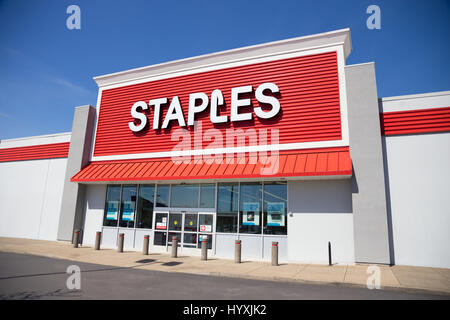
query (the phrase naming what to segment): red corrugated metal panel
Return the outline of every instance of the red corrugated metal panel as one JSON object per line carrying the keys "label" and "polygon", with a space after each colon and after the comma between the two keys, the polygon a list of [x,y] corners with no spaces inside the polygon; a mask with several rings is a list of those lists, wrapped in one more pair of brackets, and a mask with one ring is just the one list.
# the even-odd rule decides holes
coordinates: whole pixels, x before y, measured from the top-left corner
{"label": "red corrugated metal panel", "polygon": [[59,158],[64,158],[68,157],[69,148],[70,142],[64,142],[60,143],[47,144],[30,146],[8,148],[0,149],[0,162],[14,161],[29,160],[44,159]]}
{"label": "red corrugated metal panel", "polygon": [[380,116],[382,135],[393,135],[419,133],[426,133],[450,131],[450,107],[444,107],[442,108],[436,108],[402,111],[381,113]]}
{"label": "red corrugated metal panel", "polygon": [[[336,52],[325,53],[253,64],[242,66],[170,78],[105,90],[102,92],[101,103],[96,136],[94,156],[171,151],[179,142],[170,140],[171,133],[175,128],[179,128],[177,123],[171,128],[156,131],[150,128],[135,134],[129,128],[127,123],[134,120],[130,114],[131,107],[135,102],[142,100],[147,102],[151,99],[167,97],[170,102],[173,96],[179,97],[187,121],[189,93],[204,92],[209,96],[214,89],[220,89],[223,93],[226,105],[220,109],[221,115],[230,115],[230,102],[231,88],[246,85],[252,85],[254,90],[262,83],[273,82],[279,87],[280,93],[277,97],[280,102],[282,110],[275,118],[264,120],[254,116],[254,120],[214,125],[209,120],[209,107],[202,113],[196,115],[196,119],[202,122],[203,131],[212,128],[223,130],[231,128],[279,129],[279,143],[334,140],[341,140],[341,125],[337,57]],[[153,110],[146,110],[150,125],[153,120]],[[253,107],[259,105],[253,93],[250,96]],[[161,124],[167,111],[167,106],[162,108]],[[245,107],[239,112],[250,112],[253,108]],[[202,149],[211,142],[203,141]]]}
{"label": "red corrugated metal panel", "polygon": [[352,175],[352,166],[348,147],[329,148],[302,150],[293,150],[281,153],[272,159],[270,153],[267,158],[260,159],[257,155],[237,154],[232,163],[224,158],[220,164],[212,158],[204,160],[193,159],[192,161],[174,161],[170,158],[165,158],[138,160],[106,161],[93,162],[75,175],[70,181],[76,182],[123,181],[181,180],[185,181],[207,179],[241,179],[283,177],[332,175]]}

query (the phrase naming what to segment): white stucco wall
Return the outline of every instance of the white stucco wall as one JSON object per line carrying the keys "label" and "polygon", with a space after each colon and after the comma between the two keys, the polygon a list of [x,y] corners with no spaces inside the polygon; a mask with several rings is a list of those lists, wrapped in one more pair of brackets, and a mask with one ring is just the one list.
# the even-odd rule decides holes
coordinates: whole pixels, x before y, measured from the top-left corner
{"label": "white stucco wall", "polygon": [[[61,206],[63,187],[66,172],[67,158],[58,158],[54,159],[45,159],[18,161],[0,162],[0,218],[2,222],[0,226],[0,236],[48,240],[56,240]],[[55,134],[0,140],[0,149],[32,146],[65,142],[70,142],[71,132]]]}
{"label": "white stucco wall", "polygon": [[390,194],[390,206],[392,218],[393,240],[395,264],[450,268],[450,251],[448,247],[450,240],[450,133],[437,133],[433,134],[424,134],[393,136],[385,137],[387,161],[387,171]]}
{"label": "white stucco wall", "polygon": [[85,216],[84,225],[83,244],[88,245],[95,245],[96,231],[102,231],[106,191],[106,185],[87,185],[85,197]]}
{"label": "white stucco wall", "polygon": [[26,238],[48,240],[56,240],[64,179],[67,161],[66,157],[57,159],[51,159],[5,162],[0,163],[0,218],[2,222],[0,225],[0,236]]}
{"label": "white stucco wall", "polygon": [[354,248],[352,202],[351,179],[344,180],[293,181],[288,182],[288,257],[289,261],[309,263],[328,263],[328,240],[332,245],[332,255],[333,263],[355,263]]}

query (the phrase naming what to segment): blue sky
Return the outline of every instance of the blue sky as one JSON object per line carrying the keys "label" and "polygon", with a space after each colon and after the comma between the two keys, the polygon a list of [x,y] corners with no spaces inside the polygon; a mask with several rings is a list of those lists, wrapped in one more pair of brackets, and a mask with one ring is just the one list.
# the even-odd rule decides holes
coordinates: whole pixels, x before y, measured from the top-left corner
{"label": "blue sky", "polygon": [[[347,61],[347,65],[375,61],[378,92],[380,97],[450,90],[450,0],[412,1],[357,1],[316,0],[312,1],[288,1],[280,0],[236,1],[228,0],[148,1],[126,0],[106,1],[20,0],[0,1],[0,139],[71,131],[74,107],[87,104],[96,105],[97,87],[92,77],[138,67],[245,46],[335,30],[350,27],[353,49]],[[75,4],[81,8],[81,30],[70,30],[66,28],[67,6]],[[381,8],[381,30],[368,30],[366,8],[373,3]]]}

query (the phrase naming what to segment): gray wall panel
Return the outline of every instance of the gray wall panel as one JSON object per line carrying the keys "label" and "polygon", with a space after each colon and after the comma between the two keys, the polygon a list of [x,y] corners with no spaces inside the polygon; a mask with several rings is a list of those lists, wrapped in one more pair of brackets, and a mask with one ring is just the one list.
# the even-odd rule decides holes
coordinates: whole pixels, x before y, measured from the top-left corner
{"label": "gray wall panel", "polygon": [[96,115],[94,106],[80,106],[75,109],[69,152],[66,170],[58,231],[57,240],[71,241],[73,236],[74,229],[82,229],[84,218],[84,213],[85,205],[84,201],[85,191],[85,186],[74,182],[70,182],[70,179],[80,170],[87,165],[89,161],[91,148],[93,131]]}
{"label": "gray wall panel", "polygon": [[352,201],[354,217],[354,230],[355,258],[356,262],[391,264],[390,257],[389,238],[384,173],[378,102],[374,63],[369,63],[345,67],[347,93],[350,146],[350,151],[353,164],[352,191]]}

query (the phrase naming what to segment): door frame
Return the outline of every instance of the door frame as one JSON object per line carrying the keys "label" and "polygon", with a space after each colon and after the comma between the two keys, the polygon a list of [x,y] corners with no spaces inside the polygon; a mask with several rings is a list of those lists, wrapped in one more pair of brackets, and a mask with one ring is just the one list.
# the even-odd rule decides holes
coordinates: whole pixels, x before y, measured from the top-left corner
{"label": "door frame", "polygon": [[[200,234],[207,234],[211,237],[212,243],[212,248],[207,251],[212,254],[215,254],[215,241],[216,219],[216,211],[206,211],[199,208],[191,208],[187,209],[183,208],[170,208],[163,210],[153,210],[153,237],[152,246],[156,251],[161,252],[169,252],[169,233],[172,232],[181,233],[180,241],[178,249],[180,253],[184,253],[190,255],[201,255],[201,248],[196,247],[196,248],[183,247],[185,230],[184,231],[185,218],[185,214],[193,213],[197,214],[197,232],[191,232],[187,231],[186,233],[190,233],[197,234],[197,245]],[[181,231],[173,231],[169,230],[170,214],[182,214],[182,226]],[[200,215],[212,215],[212,228],[211,232],[200,232]],[[167,214],[167,224],[165,230],[160,230],[156,229],[156,214]],[[154,244],[155,232],[164,232],[166,237],[165,246],[157,245]]]}

